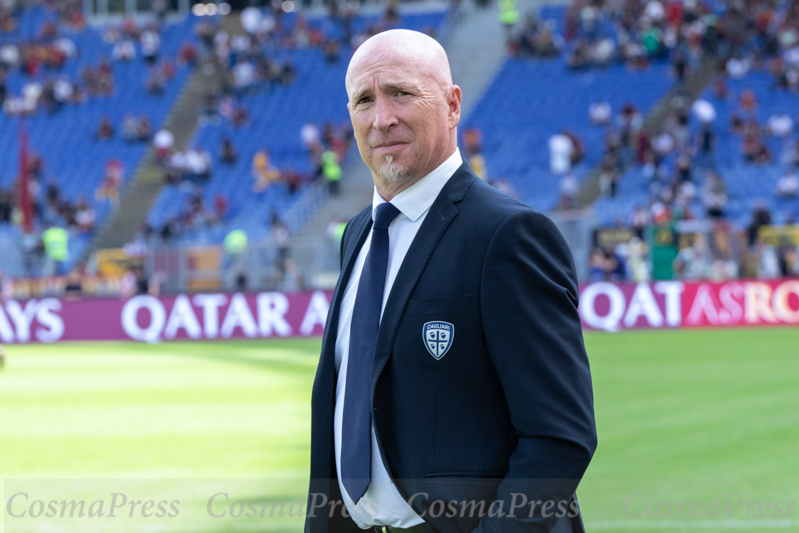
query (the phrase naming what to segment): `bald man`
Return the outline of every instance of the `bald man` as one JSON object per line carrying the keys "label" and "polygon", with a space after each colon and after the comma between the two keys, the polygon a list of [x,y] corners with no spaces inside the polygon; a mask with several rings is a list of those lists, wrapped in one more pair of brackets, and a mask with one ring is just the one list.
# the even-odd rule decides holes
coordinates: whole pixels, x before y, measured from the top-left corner
{"label": "bald man", "polygon": [[420,533],[583,531],[575,491],[596,447],[591,378],[577,310],[578,290],[572,256],[550,219],[479,181],[460,155],[456,142],[462,91],[453,83],[446,54],[436,41],[416,31],[392,30],[369,38],[353,55],[345,78],[348,106],[359,151],[374,179],[373,202],[347,224],[341,243],[342,271],[331,302],[312,398],[311,478],[305,531],[309,533],[381,531]]}

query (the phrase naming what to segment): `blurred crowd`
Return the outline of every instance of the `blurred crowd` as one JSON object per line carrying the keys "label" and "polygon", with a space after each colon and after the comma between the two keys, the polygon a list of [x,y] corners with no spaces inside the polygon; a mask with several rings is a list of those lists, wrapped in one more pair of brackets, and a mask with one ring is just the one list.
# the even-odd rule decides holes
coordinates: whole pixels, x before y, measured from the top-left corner
{"label": "blurred crowd", "polygon": [[[642,200],[624,220],[616,220],[613,227],[633,229],[633,238],[608,246],[596,246],[588,259],[592,279],[643,280],[651,278],[653,268],[646,229],[664,225],[673,228],[675,255],[670,265],[674,277],[727,279],[742,276],[773,277],[799,275],[796,237],[782,235],[779,239],[762,237],[760,229],[779,223],[793,228],[795,212],[774,218],[772,205],[789,205],[799,195],[799,141],[795,135],[796,107],[765,114],[760,111],[759,89],[741,87],[740,81],[731,90],[729,80],[745,80],[749,72],[767,72],[773,81],[769,91],[796,91],[799,87],[799,1],[728,1],[712,4],[695,0],[673,1],[596,1],[574,0],[566,12],[562,35],[556,30],[557,24],[529,14],[510,36],[510,53],[522,57],[562,57],[572,70],[623,64],[629,69],[644,69],[652,62],[670,62],[677,89],[702,68],[716,71],[709,95],[694,102],[675,100],[664,122],[646,128],[643,114],[631,102],[615,109],[606,101],[596,100],[587,110],[589,123],[605,129],[603,154],[594,171],[602,195],[612,201],[626,185],[622,178],[630,172],[643,177],[649,187]],[[560,180],[560,209],[575,209],[580,186],[572,168],[584,155],[584,143],[578,132],[565,129],[549,138],[550,172]],[[753,202],[751,198],[731,198],[728,185],[729,168],[750,168],[759,165],[780,166],[781,174],[770,196]],[[730,200],[753,206],[747,227],[733,227],[741,218],[730,219]],[[737,143],[737,153],[719,153],[720,136],[729,147],[731,138]],[[722,104],[729,119],[723,122],[717,118]]]}
{"label": "blurred crowd", "polygon": [[[343,162],[352,145],[353,133],[348,120],[341,124],[308,122],[296,134],[311,163],[309,172],[277,166],[267,145],[251,153],[242,153],[236,142],[238,131],[245,132],[252,123],[247,101],[254,96],[267,95],[279,88],[290,89],[297,77],[296,67],[285,50],[319,48],[329,64],[344,60],[371,35],[397,25],[399,18],[395,6],[390,2],[382,18],[358,31],[353,30],[353,22],[358,10],[354,4],[331,2],[328,6],[328,19],[311,25],[302,14],[293,15],[289,23],[287,13],[294,9],[281,2],[267,2],[262,7],[246,7],[239,15],[243,33],[230,34],[221,27],[217,19],[206,17],[194,28],[199,47],[184,43],[180,56],[190,58],[193,64],[219,72],[218,84],[207,88],[199,114],[199,127],[216,127],[227,123],[234,133],[221,135],[218,146],[196,146],[183,151],[175,150],[173,134],[165,130],[154,133],[153,141],[169,183],[181,187],[189,193],[179,214],[170,218],[163,227],[150,230],[168,241],[198,227],[224,222],[229,200],[221,194],[216,194],[212,210],[202,205],[203,185],[214,177],[214,165],[237,166],[243,157],[249,160],[253,193],[261,194],[274,184],[282,184],[291,196],[319,177],[327,181],[330,194],[338,194]],[[325,37],[323,26],[333,23],[341,30],[336,38]]]}

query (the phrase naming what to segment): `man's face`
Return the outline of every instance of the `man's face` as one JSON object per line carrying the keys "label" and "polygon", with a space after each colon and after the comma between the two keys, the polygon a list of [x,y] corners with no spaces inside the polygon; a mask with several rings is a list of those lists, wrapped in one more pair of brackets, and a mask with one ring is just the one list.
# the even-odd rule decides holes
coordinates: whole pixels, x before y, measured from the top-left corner
{"label": "man's face", "polygon": [[393,46],[388,49],[370,50],[351,70],[347,85],[349,100],[348,106],[355,136],[362,157],[374,176],[388,186],[403,182],[416,181],[437,167],[450,154],[446,153],[450,138],[459,118],[459,97],[454,105],[456,112],[451,112],[454,87],[446,88],[432,76],[428,75],[408,54],[399,53]]}

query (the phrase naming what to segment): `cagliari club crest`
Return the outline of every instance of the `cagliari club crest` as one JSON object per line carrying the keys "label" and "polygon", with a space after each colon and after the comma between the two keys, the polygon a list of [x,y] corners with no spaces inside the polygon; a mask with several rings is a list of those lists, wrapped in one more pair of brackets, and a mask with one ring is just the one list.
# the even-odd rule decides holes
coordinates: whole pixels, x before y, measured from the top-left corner
{"label": "cagliari club crest", "polygon": [[436,360],[440,360],[448,351],[452,344],[454,335],[454,327],[451,323],[438,321],[425,323],[423,327],[423,337],[425,345],[428,351]]}

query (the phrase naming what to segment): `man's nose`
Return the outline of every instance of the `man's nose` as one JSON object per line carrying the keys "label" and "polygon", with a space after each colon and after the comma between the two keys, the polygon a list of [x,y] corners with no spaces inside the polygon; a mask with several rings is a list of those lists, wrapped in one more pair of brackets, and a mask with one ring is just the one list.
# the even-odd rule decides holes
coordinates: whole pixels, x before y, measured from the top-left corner
{"label": "man's nose", "polygon": [[375,112],[376,110],[373,127],[379,131],[384,132],[397,125],[398,121],[393,103],[386,98],[378,96],[376,101]]}

